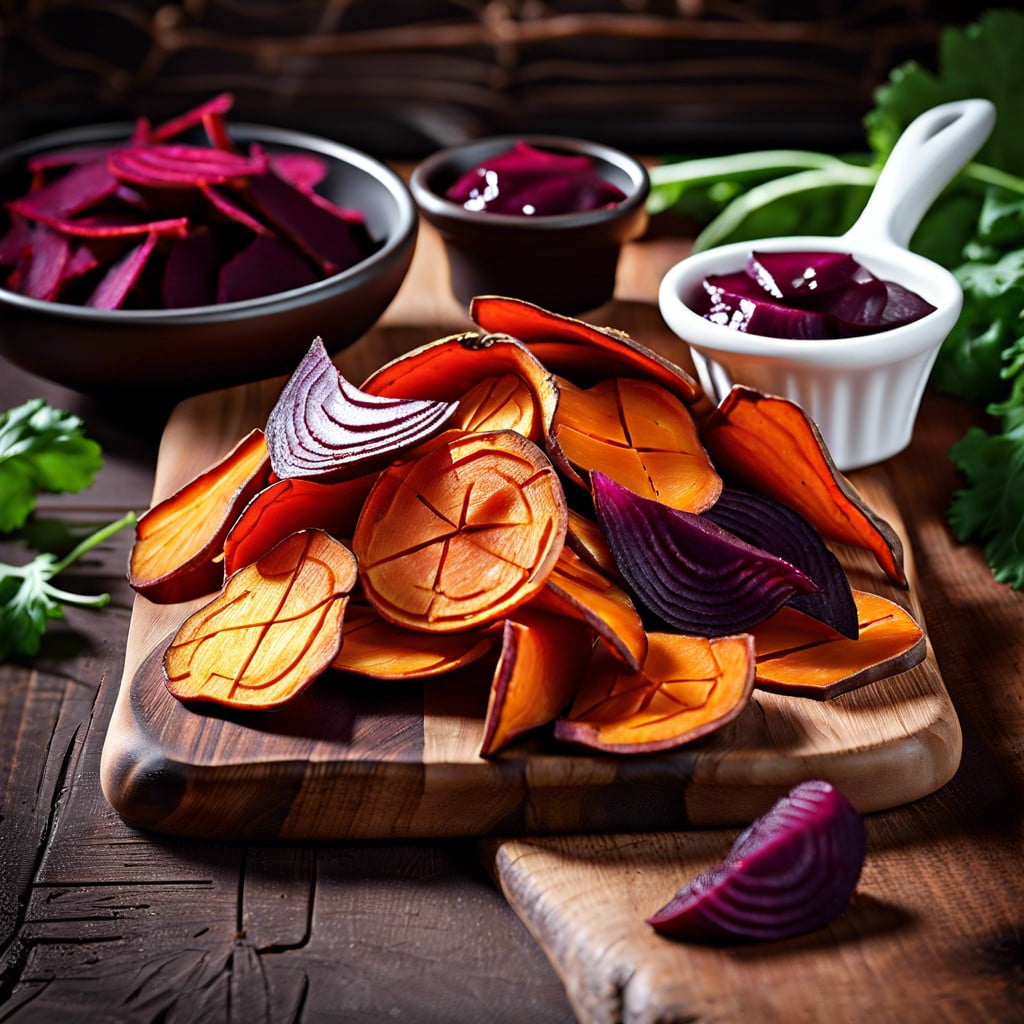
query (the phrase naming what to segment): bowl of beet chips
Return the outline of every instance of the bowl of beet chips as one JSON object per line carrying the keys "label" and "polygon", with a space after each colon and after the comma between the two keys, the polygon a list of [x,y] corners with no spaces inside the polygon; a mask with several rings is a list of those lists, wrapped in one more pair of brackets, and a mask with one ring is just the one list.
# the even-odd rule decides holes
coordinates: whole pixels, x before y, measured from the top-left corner
{"label": "bowl of beet chips", "polygon": [[31,372],[82,391],[99,393],[119,389],[191,393],[287,373],[316,336],[334,353],[357,340],[386,310],[408,271],[417,234],[417,212],[406,185],[394,172],[367,154],[331,141],[288,129],[227,122],[232,100],[226,93],[161,124],[86,126],[22,143],[0,153],[0,354]]}

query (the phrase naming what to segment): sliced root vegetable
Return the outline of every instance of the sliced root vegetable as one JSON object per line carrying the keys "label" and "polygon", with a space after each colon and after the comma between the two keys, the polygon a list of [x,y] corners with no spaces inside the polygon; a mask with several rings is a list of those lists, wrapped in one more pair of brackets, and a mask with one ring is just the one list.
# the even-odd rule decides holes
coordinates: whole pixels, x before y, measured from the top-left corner
{"label": "sliced root vegetable", "polygon": [[219,595],[184,621],[163,656],[168,690],[182,701],[206,701],[238,709],[273,709],[301,692],[329,665],[339,649],[345,605],[357,579],[356,561],[348,548],[320,531],[308,531],[290,536],[256,562],[231,577]]}
{"label": "sliced root vegetable", "polygon": [[495,648],[495,639],[483,631],[467,631],[456,633],[430,633],[405,628],[386,621],[370,605],[350,603],[346,610],[342,631],[342,645],[332,663],[332,668],[381,680],[394,680],[428,678],[450,672],[483,658]]}
{"label": "sliced root vegetable", "polygon": [[449,631],[476,628],[501,618],[534,596],[547,581],[563,546],[567,521],[565,497],[553,465],[536,445],[510,430],[479,434],[450,431],[424,445],[416,457],[385,469],[372,488],[356,526],[353,543],[366,596],[383,617],[398,624],[425,630]]}
{"label": "sliced root vegetable", "polygon": [[622,578],[600,526],[594,521],[571,507],[569,512],[566,542],[581,559],[609,579],[622,584]]}
{"label": "sliced root vegetable", "polygon": [[183,134],[190,129],[201,125],[212,115],[224,116],[232,109],[234,99],[231,93],[221,93],[181,114],[154,127],[148,132],[148,138],[155,143],[166,142]]}
{"label": "sliced root vegetable", "polygon": [[52,230],[42,223],[34,223],[31,229],[31,240],[27,265],[18,290],[24,295],[41,300],[52,300],[57,297],[66,278],[65,272],[71,256],[71,245],[66,237]]}
{"label": "sliced root vegetable", "polygon": [[705,518],[644,498],[595,471],[590,475],[597,516],[619,570],[637,602],[663,625],[684,633],[708,637],[742,632],[769,617],[796,593],[815,591],[818,586],[795,566],[730,534]]}
{"label": "sliced root vegetable", "polygon": [[112,310],[121,308],[142,274],[157,245],[159,235],[151,232],[145,240],[132,248],[112,266],[106,272],[87,299],[85,305],[92,308]]}
{"label": "sliced root vegetable", "polygon": [[171,244],[164,267],[161,286],[162,300],[166,308],[183,308],[207,305],[216,301],[217,278],[221,259],[220,248],[215,235],[205,226],[199,226]]}
{"label": "sliced root vegetable", "polygon": [[350,537],[365,499],[377,475],[372,473],[344,481],[329,483],[289,478],[276,480],[257,493],[241,512],[224,539],[224,575],[229,576],[257,559],[286,536],[304,529],[320,529],[339,539]]}
{"label": "sliced root vegetable", "polygon": [[716,731],[738,716],[750,700],[754,679],[754,641],[748,634],[710,639],[671,633],[651,632],[646,660],[640,672],[629,672],[618,660],[597,654],[567,716],[555,722],[555,735],[558,739],[614,753],[643,753],[675,748]]}
{"label": "sliced root vegetable", "polygon": [[611,328],[600,328],[577,319],[552,312],[523,300],[499,296],[478,296],[471,301],[470,318],[486,332],[510,335],[525,343],[549,370],[571,378],[578,372],[591,379],[595,376],[637,376],[656,381],[686,402],[692,402],[701,395],[700,387],[685,371],[624,333]]}
{"label": "sliced root vegetable", "polygon": [[216,302],[223,303],[241,301],[286,291],[310,284],[318,279],[310,266],[297,251],[281,239],[261,234],[228,260],[220,269],[217,281]]}
{"label": "sliced root vegetable", "polygon": [[199,190],[217,212],[225,218],[246,228],[254,234],[259,236],[274,237],[271,231],[263,224],[230,198],[226,191],[204,183],[199,184]]}
{"label": "sliced root vegetable", "polygon": [[738,537],[791,563],[801,570],[821,588],[815,593],[793,595],[787,604],[826,623],[839,632],[853,639],[857,637],[858,617],[851,586],[842,565],[824,542],[819,532],[795,511],[767,496],[731,489],[724,490],[715,505],[704,512],[704,516]]}
{"label": "sliced root vegetable", "polygon": [[225,456],[174,493],[151,507],[138,521],[129,567],[129,583],[137,592],[158,603],[173,603],[199,597],[218,589],[222,582],[221,558],[225,536],[240,512],[254,495],[268,484],[270,467],[263,431],[254,429]]}
{"label": "sliced root vegetable", "polygon": [[0,265],[7,266],[12,266],[18,263],[26,252],[31,250],[32,242],[32,221],[23,217],[12,211],[10,215],[8,227],[0,238]]}
{"label": "sliced root vegetable", "polygon": [[852,484],[837,470],[815,425],[798,405],[789,400],[736,385],[701,425],[701,436],[714,464],[746,485],[768,495],[796,510],[828,539],[865,549],[872,553],[889,579],[901,586],[907,586],[901,540],[889,524],[869,509]]}
{"label": "sliced root vegetable", "polygon": [[532,609],[575,618],[587,624],[612,653],[634,671],[639,669],[646,655],[648,643],[646,631],[639,614],[629,597],[617,584],[585,562],[567,546],[563,550],[546,585],[530,603]]}
{"label": "sliced root vegetable", "polygon": [[662,908],[646,920],[658,933],[685,939],[766,941],[795,937],[824,927],[845,912],[859,879],[866,853],[866,833],[862,819],[839,790],[824,780],[810,780],[799,784],[739,835],[724,860],[686,885]]}
{"label": "sliced root vegetable", "polygon": [[527,383],[520,377],[512,374],[484,379],[466,391],[460,399],[457,414],[453,417],[452,426],[457,429],[479,432],[502,429],[513,430],[532,440],[543,434],[537,419],[532,393]]}
{"label": "sliced root vegetable", "polygon": [[317,338],[286,384],[266,423],[266,436],[275,475],[282,478],[297,477],[324,480],[359,475],[400,455],[403,451],[432,436],[445,425],[455,411],[454,403],[379,397],[356,388],[342,376],[328,354],[321,339]]}
{"label": "sliced root vegetable", "polygon": [[135,212],[113,211],[100,214],[75,218],[56,218],[38,217],[39,221],[69,236],[88,239],[130,239],[136,236],[155,235],[162,237],[183,237],[189,229],[188,217],[172,217],[154,220],[141,219]]}
{"label": "sliced root vegetable", "polygon": [[371,252],[365,245],[365,232],[316,201],[306,192],[290,184],[270,169],[250,177],[243,191],[244,196],[262,218],[307,255],[326,274],[335,274],[357,264]]}
{"label": "sliced root vegetable", "polygon": [[310,153],[295,152],[270,155],[270,165],[276,174],[294,187],[309,193],[327,177],[328,166],[326,161],[317,155]]}
{"label": "sliced root vegetable", "polygon": [[591,631],[581,622],[535,613],[527,607],[516,611],[503,623],[501,656],[492,681],[480,753],[481,757],[490,757],[519,737],[551,722],[568,706],[585,673],[593,642]]}
{"label": "sliced root vegetable", "polygon": [[793,608],[783,608],[774,616],[752,628],[757,656],[757,688],[772,692],[824,700],[908,670],[923,661],[927,652],[926,638],[920,626],[902,607],[878,595],[854,590],[859,624],[859,638],[852,639],[832,633],[821,624]]}
{"label": "sliced root vegetable", "polygon": [[362,385],[362,389],[372,394],[396,398],[427,398],[442,401],[458,401],[464,406],[465,396],[479,385],[507,376],[515,377],[528,387],[531,400],[530,408],[521,410],[522,427],[519,432],[539,443],[548,433],[558,401],[559,393],[553,377],[526,346],[511,338],[496,336],[482,337],[476,334],[463,334],[445,338],[398,357],[371,375]]}
{"label": "sliced root vegetable", "polygon": [[122,181],[151,188],[176,188],[223,184],[235,186],[242,184],[251,177],[263,174],[267,167],[266,157],[261,155],[244,155],[216,148],[168,143],[134,147],[128,146],[115,149],[110,154],[107,161],[110,171]]}
{"label": "sliced root vegetable", "polygon": [[636,493],[686,511],[699,512],[713,504],[721,492],[722,483],[699,440],[696,425],[683,402],[656,382],[629,378],[610,378],[583,390],[563,379],[559,381],[560,396],[552,431],[555,445],[550,452],[563,470],[578,483],[585,485],[589,471],[596,469]]}
{"label": "sliced root vegetable", "polygon": [[115,192],[119,183],[108,167],[105,159],[86,162],[74,166],[59,178],[8,203],[10,209],[25,217],[46,221],[65,220],[100,203]]}

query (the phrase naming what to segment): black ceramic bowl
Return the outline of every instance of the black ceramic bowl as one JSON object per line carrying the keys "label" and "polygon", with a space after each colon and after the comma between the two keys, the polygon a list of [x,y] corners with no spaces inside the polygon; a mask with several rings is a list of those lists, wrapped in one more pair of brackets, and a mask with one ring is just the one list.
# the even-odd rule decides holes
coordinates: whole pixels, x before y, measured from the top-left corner
{"label": "black ceramic bowl", "polygon": [[[345,271],[303,287],[244,301],[191,308],[105,311],[65,303],[35,300],[0,287],[0,354],[33,373],[86,393],[130,389],[188,394],[292,372],[317,335],[333,354],[354,342],[372,326],[394,298],[408,270],[416,238],[419,217],[406,185],[391,169],[357,150],[303,133],[247,124],[232,124],[230,133],[242,145],[256,141],[268,151],[308,151],[328,160],[329,172],[317,190],[340,205],[361,211],[377,248],[369,257]],[[13,147],[0,154],[0,198],[11,199],[26,191],[25,159],[50,150],[128,138],[131,125],[100,125],[51,134]]]}
{"label": "black ceramic bowl", "polygon": [[[558,136],[526,135],[489,137],[442,150],[426,158],[414,171],[409,185],[425,219],[439,230],[446,246],[453,294],[463,304],[477,295],[498,294],[530,301],[556,312],[573,314],[596,308],[612,298],[621,245],[641,235],[647,225],[646,202],[650,185],[646,170],[637,160],[618,150],[597,143]],[[614,206],[586,212],[541,216],[523,216],[466,210],[458,203],[445,198],[445,192],[455,181],[482,161],[510,149],[518,140],[547,151],[592,158],[597,173],[622,191],[626,197]]]}

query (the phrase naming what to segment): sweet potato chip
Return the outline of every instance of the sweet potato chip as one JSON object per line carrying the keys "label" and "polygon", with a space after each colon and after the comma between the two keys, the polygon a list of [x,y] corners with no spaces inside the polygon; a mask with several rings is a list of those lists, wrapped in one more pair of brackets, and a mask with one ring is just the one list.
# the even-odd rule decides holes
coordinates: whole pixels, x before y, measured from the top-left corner
{"label": "sweet potato chip", "polygon": [[527,607],[516,611],[504,621],[501,656],[492,681],[480,753],[483,758],[492,756],[515,739],[554,720],[569,704],[585,672],[592,646],[592,633],[583,623],[536,613]]}
{"label": "sweet potato chip", "polygon": [[906,587],[901,540],[889,524],[869,509],[854,487],[836,468],[815,425],[798,405],[789,400],[736,385],[702,425],[701,436],[714,464],[739,480],[799,512],[827,538],[871,551],[891,581]]}
{"label": "sweet potato chip", "polygon": [[500,296],[479,296],[472,300],[469,311],[471,319],[486,332],[511,335],[524,343],[549,370],[571,378],[578,372],[591,379],[595,376],[636,376],[658,382],[685,402],[691,402],[703,394],[692,377],[676,365],[622,332],[614,329],[597,327],[578,319],[549,311],[523,300]]}
{"label": "sweet potato chip", "polygon": [[219,461],[196,476],[173,494],[154,505],[139,518],[129,566],[129,583],[138,592],[157,603],[171,603],[192,599],[218,589],[222,581],[221,555],[224,539],[239,513],[256,493],[266,486],[269,476],[269,459],[263,432],[255,428]]}
{"label": "sweet potato chip", "polygon": [[721,492],[722,483],[699,440],[696,425],[683,402],[657,383],[631,378],[609,378],[584,390],[563,379],[558,380],[560,396],[551,433],[556,445],[551,452],[562,469],[577,482],[584,485],[595,468],[635,493],[685,511],[699,513],[713,504]]}
{"label": "sweet potato chip", "polygon": [[853,591],[858,613],[859,633],[857,640],[844,637],[799,611],[788,607],[752,629],[756,653],[756,687],[767,691],[802,697],[829,699],[872,682],[910,669],[926,657],[926,640],[922,629],[902,607],[879,595]]}
{"label": "sweet potato chip", "polygon": [[309,480],[288,478],[276,480],[255,495],[242,511],[224,538],[224,574],[228,576],[254,561],[289,534],[305,529],[321,529],[339,539],[350,538],[365,498],[377,476],[371,474],[336,483],[323,483]]}
{"label": "sweet potato chip", "polygon": [[[531,401],[529,408],[521,407],[519,432],[539,443],[546,437],[558,403],[558,391],[552,376],[525,346],[512,338],[497,336],[482,338],[476,334],[463,334],[445,338],[398,357],[371,375],[362,385],[362,390],[372,394],[395,398],[426,398],[441,401],[459,401],[461,407],[475,387],[509,376],[516,378],[528,389]],[[518,401],[522,403],[522,391],[517,387]],[[464,418],[464,423],[469,424],[473,420]],[[471,409],[475,399],[469,398]]]}
{"label": "sweet potato chip", "polygon": [[336,669],[383,680],[427,678],[453,671],[481,658],[494,649],[495,639],[486,633],[477,631],[465,631],[454,633],[430,633],[398,626],[385,620],[369,605],[352,603],[347,607],[342,630],[342,645],[331,666]]}
{"label": "sweet potato chip", "polygon": [[585,562],[567,545],[559,557],[546,585],[530,603],[531,609],[574,618],[587,624],[615,656],[636,672],[642,664],[647,652],[648,638],[640,615],[625,591],[609,578]]}
{"label": "sweet potato chip", "polygon": [[253,564],[233,575],[216,598],[187,618],[164,653],[164,668],[169,691],[183,701],[205,701],[240,709],[270,709],[278,706],[305,689],[333,660],[341,641],[342,619],[349,594],[358,579],[355,558],[347,548],[321,531],[308,531],[290,536]]}
{"label": "sweet potato chip", "polygon": [[353,535],[353,549],[359,559],[361,579],[367,598],[385,619],[411,628],[446,631],[475,628],[500,618],[531,598],[545,584],[563,546],[567,519],[565,497],[552,464],[536,445],[510,430],[479,434],[449,431],[423,446],[417,457],[384,470],[369,494]]}
{"label": "sweet potato chip", "polygon": [[733,720],[747,706],[754,684],[754,641],[748,634],[710,639],[691,637],[680,634],[653,632],[649,634],[649,649],[642,671],[631,672],[609,656],[596,656],[567,716],[555,722],[555,736],[559,739],[610,752],[641,753],[670,749],[703,737]]}

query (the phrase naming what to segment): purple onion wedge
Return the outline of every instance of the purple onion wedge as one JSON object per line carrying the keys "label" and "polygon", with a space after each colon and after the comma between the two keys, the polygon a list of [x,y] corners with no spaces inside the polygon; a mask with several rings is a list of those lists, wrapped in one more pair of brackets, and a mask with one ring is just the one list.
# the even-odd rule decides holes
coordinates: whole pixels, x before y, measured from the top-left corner
{"label": "purple onion wedge", "polygon": [[646,921],[659,933],[679,938],[712,941],[744,940],[749,941],[779,940],[798,936],[824,927],[845,912],[860,876],[866,852],[866,835],[863,821],[843,794],[827,781],[813,780],[800,783],[739,835],[724,861],[694,879]]}
{"label": "purple onion wedge", "polygon": [[731,534],[703,516],[675,509],[625,488],[598,471],[591,472],[591,485],[598,521],[620,572],[641,608],[667,628],[695,636],[714,637],[743,632],[770,616],[796,593],[811,593],[819,586],[794,565]]}
{"label": "purple onion wedge", "polygon": [[321,339],[317,338],[286,384],[267,421],[265,433],[273,471],[278,477],[330,480],[356,475],[391,460],[405,449],[426,440],[440,430],[455,411],[457,404],[439,401],[384,398],[364,393],[345,379],[332,362]]}
{"label": "purple onion wedge", "polygon": [[820,591],[793,595],[787,603],[852,639],[858,637],[858,614],[849,580],[839,561],[825,543],[819,532],[799,514],[771,498],[757,493],[725,488],[714,506],[704,511],[703,516],[742,539],[787,561],[802,571],[820,587]]}

